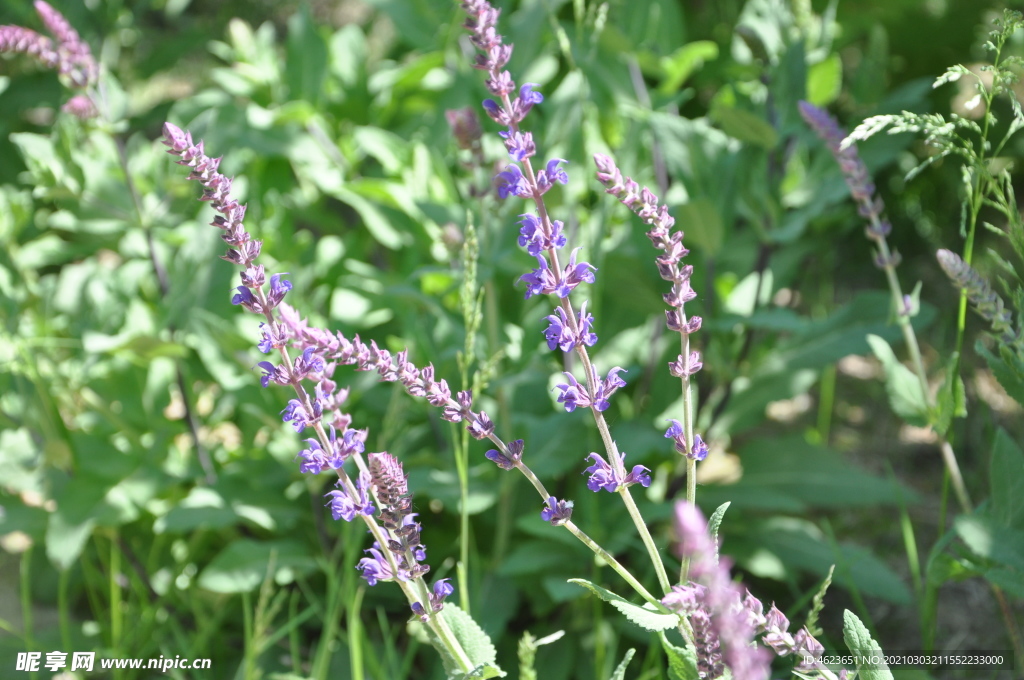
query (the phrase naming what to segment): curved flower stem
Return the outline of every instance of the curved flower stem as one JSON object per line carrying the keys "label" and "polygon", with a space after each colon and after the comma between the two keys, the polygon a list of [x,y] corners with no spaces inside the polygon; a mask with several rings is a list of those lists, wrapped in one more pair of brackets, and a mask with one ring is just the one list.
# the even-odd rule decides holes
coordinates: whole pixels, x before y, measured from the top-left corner
{"label": "curved flower stem", "polygon": [[[930,412],[934,412],[935,404],[931,397],[919,345],[909,315],[903,312],[903,295],[900,283],[895,271],[894,259],[887,243],[878,215],[871,214],[871,232],[875,235],[871,238],[877,244],[881,261],[891,293],[899,324],[926,404]],[[969,515],[972,511],[973,506],[962,477],[955,453],[945,433],[939,433],[941,454],[962,510]]]}
{"label": "curved flower stem", "polygon": [[632,496],[628,486],[621,486],[618,491],[632,519],[638,530],[650,557],[655,567],[660,586],[666,594],[672,589],[660,553]]}
{"label": "curved flower stem", "polygon": [[[564,527],[592,551],[597,556],[603,560],[631,586],[641,597],[661,610],[668,611],[631,573],[608,552],[581,530],[571,520],[559,525]],[[532,484],[542,498],[546,501],[550,496],[543,484],[528,466],[519,461],[516,466]],[[496,437],[492,436],[491,440],[501,447],[506,446]]]}
{"label": "curved flower stem", "polygon": [[570,532],[610,566],[626,580],[629,585],[649,603],[655,606],[663,613],[671,612],[665,606],[639,583],[615,558],[581,530],[571,521],[571,520],[562,525]]}
{"label": "curved flower stem", "polygon": [[[633,522],[646,547],[662,588],[667,593],[671,588],[663,562],[651,535],[638,509],[629,494],[623,494],[622,497]],[[610,464],[621,477],[625,477],[625,471],[617,448],[604,417],[595,405],[590,407],[606,451],[606,458]],[[532,191],[532,200],[538,212],[545,233],[549,235],[554,231],[530,158],[522,159],[524,174]],[[592,398],[596,395],[599,378],[594,368],[585,345],[577,344],[576,351],[584,367],[585,381]],[[566,313],[567,320],[574,334],[578,335],[579,330],[574,310],[569,297],[561,298],[560,304]],[[561,271],[556,249],[552,247],[546,251],[550,261],[550,268],[557,282],[561,280]],[[508,94],[503,94],[502,99],[505,109],[510,112],[513,108],[511,100]],[[518,123],[512,122],[508,127],[513,133],[518,132]]]}

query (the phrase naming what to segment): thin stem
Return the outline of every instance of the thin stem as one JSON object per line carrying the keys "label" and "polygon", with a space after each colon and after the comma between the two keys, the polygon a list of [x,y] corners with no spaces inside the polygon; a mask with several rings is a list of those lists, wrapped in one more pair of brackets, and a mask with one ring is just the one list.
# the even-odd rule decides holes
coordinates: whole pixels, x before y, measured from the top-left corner
{"label": "thin stem", "polygon": [[[911,323],[909,314],[903,312],[903,294],[895,269],[893,258],[877,215],[872,213],[871,220],[873,239],[879,248],[879,260],[885,264],[883,268],[891,293],[899,324],[926,404],[930,412],[934,412],[935,404],[930,395],[927,378],[916,334]],[[945,434],[939,432],[941,453],[946,467],[950,475],[954,490],[963,511],[969,514],[973,506],[962,477],[955,453]]]}
{"label": "thin stem", "polygon": [[632,497],[628,486],[621,486],[618,491],[634,523],[638,530],[653,564],[654,564],[659,583],[666,594],[671,588],[661,555],[635,502]]}

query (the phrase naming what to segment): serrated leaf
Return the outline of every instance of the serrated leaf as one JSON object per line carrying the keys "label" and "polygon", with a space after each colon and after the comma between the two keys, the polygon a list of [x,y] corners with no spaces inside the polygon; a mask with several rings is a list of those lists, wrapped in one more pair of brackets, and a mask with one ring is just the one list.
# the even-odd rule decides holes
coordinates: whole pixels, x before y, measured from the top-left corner
{"label": "serrated leaf", "polygon": [[618,595],[602,587],[583,579],[569,579],[568,581],[586,588],[603,600],[609,603],[618,610],[631,622],[650,632],[659,632],[676,627],[680,622],[677,615],[660,613],[632,603]]}
{"label": "serrated leaf", "polygon": [[609,680],[624,680],[626,668],[635,654],[635,649],[631,648],[626,653],[622,660],[610,677]]}
{"label": "serrated leaf", "polygon": [[1002,348],[998,357],[992,354],[984,345],[980,339],[975,346],[975,351],[984,358],[994,376],[1009,396],[1024,407],[1024,363],[1007,348]]}
{"label": "serrated leaf", "polygon": [[720,543],[718,537],[720,526],[725,514],[731,503],[727,501],[719,506],[712,514],[708,523],[708,530],[715,544],[715,555],[717,561],[718,555]]}
{"label": "serrated leaf", "polygon": [[663,632],[659,632],[659,637],[668,660],[668,680],[699,680],[700,676],[697,665],[697,656],[696,651],[693,647],[680,648],[671,643]]}
{"label": "serrated leaf", "polygon": [[424,627],[431,643],[439,653],[450,680],[467,680],[474,679],[485,680],[488,678],[503,677],[507,674],[496,665],[496,649],[488,636],[470,615],[454,604],[446,603],[438,616],[443,619],[469,660],[474,665],[471,671],[462,671],[454,657],[429,626]]}
{"label": "serrated leaf", "polygon": [[852,654],[858,657],[857,670],[859,680],[893,680],[893,675],[889,670],[882,656],[880,647],[872,638],[869,632],[857,616],[849,610],[845,610],[843,631],[846,644]]}
{"label": "serrated leaf", "polygon": [[867,340],[873,352],[883,365],[886,377],[886,389],[891,407],[896,414],[909,424],[917,426],[927,426],[928,407],[920,382],[912,371],[899,362],[889,344],[881,337],[869,334]]}
{"label": "serrated leaf", "polygon": [[1002,427],[997,431],[992,448],[990,470],[990,479],[992,510],[995,519],[1005,526],[1024,530],[1024,452]]}

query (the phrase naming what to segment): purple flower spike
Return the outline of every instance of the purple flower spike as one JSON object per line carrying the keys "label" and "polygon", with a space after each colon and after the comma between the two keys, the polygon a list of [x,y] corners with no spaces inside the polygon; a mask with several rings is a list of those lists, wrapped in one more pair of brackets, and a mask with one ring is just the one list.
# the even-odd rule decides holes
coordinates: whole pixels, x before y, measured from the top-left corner
{"label": "purple flower spike", "polygon": [[434,583],[430,599],[431,609],[435,612],[439,612],[443,607],[443,603],[446,598],[454,592],[454,587],[449,583],[450,579],[444,578],[439,580]]}
{"label": "purple flower spike", "polygon": [[284,298],[286,293],[292,289],[292,283],[281,278],[285,274],[273,274],[270,279],[270,290],[267,295],[267,301],[271,307],[276,307]]}
{"label": "purple flower spike", "polygon": [[574,504],[572,501],[560,500],[552,496],[546,500],[544,510],[542,510],[541,515],[542,520],[548,522],[554,526],[559,526],[564,524],[570,520]]}
{"label": "purple flower spike", "polygon": [[239,292],[232,297],[231,302],[234,305],[240,305],[247,310],[256,313],[262,314],[263,310],[256,297],[252,294],[251,290],[243,286],[239,286],[235,289]]}
{"label": "purple flower spike", "polygon": [[308,411],[305,407],[298,399],[291,399],[285,409],[281,411],[283,422],[291,422],[296,431],[301,433],[305,428],[320,420],[322,413],[322,404],[320,398],[315,398],[312,403],[312,412]]}
{"label": "purple flower spike", "polygon": [[562,248],[566,244],[567,240],[563,232],[563,222],[555,220],[551,223],[552,231],[550,237],[546,234],[540,219],[532,213],[520,215],[520,222],[521,226],[518,241],[519,245],[526,248],[529,254],[536,257],[540,256],[545,250]]}
{"label": "purple flower spike", "polygon": [[536,83],[527,83],[521,86],[519,94],[519,99],[526,105],[532,106],[543,102],[544,98],[542,94],[531,89],[536,86]]}

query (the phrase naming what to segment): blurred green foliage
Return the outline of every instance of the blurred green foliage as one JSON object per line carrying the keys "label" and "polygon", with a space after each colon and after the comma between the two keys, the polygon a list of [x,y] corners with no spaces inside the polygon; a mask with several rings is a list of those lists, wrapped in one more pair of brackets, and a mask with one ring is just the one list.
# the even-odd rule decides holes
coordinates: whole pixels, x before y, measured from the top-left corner
{"label": "blurred green foliage", "polygon": [[[365,588],[353,567],[365,546],[361,529],[331,521],[321,499],[331,480],[297,473],[299,438],[279,421],[286,391],[258,386],[257,323],[229,304],[235,277],[197,191],[155,142],[164,119],[188,128],[222,161],[269,272],[290,272],[290,302],[317,324],[370,338],[459,384],[458,348],[469,346],[475,367],[494,364],[481,398],[504,440],[524,438],[531,467],[551,489],[576,503],[574,519],[648,584],[654,580],[639,540],[618,507],[587,491],[580,471],[600,440],[583,413],[564,414],[551,390],[562,360],[542,343],[547,300],[524,300],[514,281],[532,265],[515,241],[518,206],[478,194],[506,159],[494,123],[484,122],[485,168],[473,168],[448,131],[445,110],[478,105],[486,95],[454,3],[420,0],[325,3],[56,3],[102,61],[106,120],[84,123],[57,111],[67,96],[56,76],[19,57],[0,62],[0,534],[36,610],[60,612],[53,627],[4,621],[0,663],[27,649],[95,650],[105,657],[212,657],[212,677],[442,677],[436,657],[406,632],[407,607],[396,588]],[[516,48],[509,69],[547,97],[528,119],[544,158],[568,158],[571,181],[547,203],[599,270],[589,306],[597,320],[596,364],[627,368],[629,384],[608,412],[617,441],[656,481],[638,501],[662,546],[671,543],[670,500],[681,487],[681,466],[661,432],[680,407],[679,385],[664,368],[677,352],[662,334],[662,285],[643,229],[592,182],[591,153],[612,152],[619,166],[665,199],[688,238],[706,367],[697,378],[699,425],[714,449],[697,496],[706,509],[731,500],[722,545],[759,596],[801,620],[831,565],[837,566],[822,621],[829,650],[843,605],[856,609],[883,646],[902,624],[875,614],[892,609],[920,617],[920,630],[897,636],[900,648],[916,648],[943,615],[922,601],[915,558],[899,557],[900,521],[916,525],[915,551],[934,544],[927,576],[940,584],[980,572],[1020,602],[1022,584],[1020,409],[984,397],[969,379],[970,417],[951,424],[968,484],[992,511],[956,519],[951,533],[934,508],[944,496],[939,454],[921,455],[900,440],[883,384],[835,367],[846,357],[872,357],[869,334],[903,357],[888,296],[837,166],[796,114],[801,98],[834,110],[850,124],[877,113],[948,111],[957,92],[930,84],[949,64],[984,59],[977,31],[995,16],[986,2],[739,0],[705,3],[528,0],[504,5],[501,30]],[[510,670],[522,634],[568,636],[534,650],[541,678],[608,678],[630,646],[641,649],[627,677],[661,677],[662,652],[567,578],[619,586],[572,537],[538,520],[540,506],[530,486],[483,459],[484,444],[469,448],[470,608]],[[933,261],[935,247],[959,248],[960,168],[940,162],[911,183],[903,180],[922,152],[910,135],[871,138],[860,150],[888,205],[905,285],[923,282],[915,326],[939,382],[954,340],[956,296]],[[355,427],[369,427],[368,450],[389,450],[407,466],[435,577],[455,576],[461,490],[452,453],[460,437],[432,408],[367,375],[340,369]],[[480,235],[478,274],[486,299],[483,329],[468,343],[459,294],[467,223]],[[40,28],[30,6],[0,6],[0,23]],[[987,649],[1010,648],[1006,630],[980,621]],[[984,373],[985,359],[964,353],[964,377]],[[981,232],[978,252],[1005,246]],[[1003,152],[1011,163],[1022,149],[1011,143]]]}

